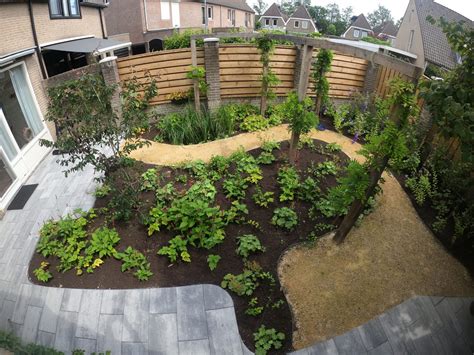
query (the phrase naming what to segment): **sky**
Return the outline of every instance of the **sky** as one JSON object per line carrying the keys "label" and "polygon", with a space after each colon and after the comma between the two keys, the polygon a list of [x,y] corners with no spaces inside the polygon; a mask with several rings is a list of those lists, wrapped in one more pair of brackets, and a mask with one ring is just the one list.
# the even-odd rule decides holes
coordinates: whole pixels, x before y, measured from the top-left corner
{"label": "sky", "polygon": [[[354,9],[354,14],[357,15],[361,13],[367,14],[374,11],[379,5],[387,7],[392,13],[395,20],[397,20],[404,16],[405,10],[410,0],[311,0],[312,5],[324,6],[330,3],[337,3],[341,9],[350,6]],[[435,1],[459,13],[472,20],[474,20],[474,0],[437,0]],[[257,0],[247,0],[247,3],[252,6]],[[274,0],[266,0],[266,2],[269,6]]]}

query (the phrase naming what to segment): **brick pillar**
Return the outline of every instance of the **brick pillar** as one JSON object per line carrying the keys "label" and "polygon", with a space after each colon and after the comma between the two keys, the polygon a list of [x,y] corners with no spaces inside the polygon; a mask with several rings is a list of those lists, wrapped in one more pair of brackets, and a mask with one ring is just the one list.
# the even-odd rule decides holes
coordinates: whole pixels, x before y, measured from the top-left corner
{"label": "brick pillar", "polygon": [[116,85],[117,87],[112,97],[111,101],[111,105],[113,110],[119,118],[121,115],[120,88],[119,83],[120,85],[120,79],[118,71],[117,62],[117,57],[113,56],[114,57],[107,57],[99,61],[100,67],[104,80],[107,85]]}
{"label": "brick pillar", "polygon": [[208,85],[207,98],[208,102],[208,106],[211,111],[219,107],[221,102],[220,87],[220,76],[219,53],[219,38],[208,38],[204,40],[204,55],[205,59],[206,81]]}
{"label": "brick pillar", "polygon": [[364,84],[363,90],[363,94],[367,96],[367,95],[376,94],[377,80],[377,76],[379,69],[379,65],[376,64],[370,61],[369,62],[367,68]]}

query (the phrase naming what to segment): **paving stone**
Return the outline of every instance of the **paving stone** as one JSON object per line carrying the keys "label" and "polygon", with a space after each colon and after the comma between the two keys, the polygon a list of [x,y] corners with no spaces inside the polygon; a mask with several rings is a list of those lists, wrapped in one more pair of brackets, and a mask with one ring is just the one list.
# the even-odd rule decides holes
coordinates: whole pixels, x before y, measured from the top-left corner
{"label": "paving stone", "polygon": [[84,290],[79,312],[77,323],[76,332],[75,336],[79,338],[96,339],[102,298],[102,294],[101,290]]}
{"label": "paving stone", "polygon": [[308,355],[310,354],[308,349],[306,348],[303,349],[289,353],[289,355]]}
{"label": "paving stone", "polygon": [[177,288],[162,288],[154,289],[150,291],[150,313],[177,313]]}
{"label": "paving stone", "polygon": [[56,334],[42,331],[39,330],[37,335],[36,344],[51,348],[54,346],[55,336],[55,335]]}
{"label": "paving stone", "polygon": [[60,310],[64,311],[71,312],[78,312],[80,308],[81,300],[83,291],[79,289],[65,289],[61,306]]}
{"label": "paving stone", "polygon": [[389,355],[394,354],[394,353],[391,346],[389,342],[388,341],[368,351],[368,354],[371,355]]}
{"label": "paving stone", "polygon": [[55,333],[56,332],[58,316],[60,311],[64,293],[65,290],[60,288],[49,288],[47,294],[39,326],[39,330],[51,333]]}
{"label": "paving stone", "polygon": [[440,354],[437,348],[431,335],[432,334],[427,334],[427,335],[417,338],[413,339],[417,354],[422,355],[435,355]]}
{"label": "paving stone", "polygon": [[369,350],[373,349],[384,343],[388,340],[386,335],[379,320],[376,318],[357,328],[360,334],[365,347]]}
{"label": "paving stone", "polygon": [[211,354],[209,344],[209,340],[207,339],[202,339],[202,340],[180,341],[179,344],[179,354],[182,355],[207,355]]}
{"label": "paving stone", "polygon": [[336,345],[333,339],[329,339],[331,340],[324,341],[314,345],[308,348],[308,355],[337,355],[338,353],[338,349],[337,351]]}
{"label": "paving stone", "polygon": [[417,325],[431,330],[433,332],[434,332],[443,326],[441,319],[429,297],[415,297],[415,302],[422,312],[422,316],[420,318],[417,322]]}
{"label": "paving stone", "polygon": [[13,301],[8,300],[4,300],[1,311],[0,312],[0,329],[6,331],[11,330],[12,325],[11,320],[15,307],[15,302]]}
{"label": "paving stone", "polygon": [[147,343],[148,339],[148,325],[149,303],[149,292],[148,288],[143,290],[130,290],[126,291],[124,311],[123,326],[122,341],[127,342],[142,343]]}
{"label": "paving stone", "polygon": [[249,350],[246,345],[242,342],[241,341],[243,355],[253,355],[254,353]]}
{"label": "paving stone", "polygon": [[45,304],[46,298],[48,293],[49,287],[35,286],[33,286],[31,296],[29,303],[29,305],[37,307],[43,307]]}
{"label": "paving stone", "polygon": [[449,304],[449,299],[445,298],[435,306],[436,311],[439,315],[445,329],[447,327],[456,333],[456,335],[460,335],[462,333],[462,329],[460,324]]}
{"label": "paving stone", "polygon": [[445,297],[433,296],[431,296],[430,299],[434,306],[435,304],[435,306],[445,299]]}
{"label": "paving stone", "polygon": [[150,314],[149,319],[149,349],[150,354],[169,355],[167,354],[173,355],[178,354],[177,316],[174,312],[169,314]]}
{"label": "paving stone", "polygon": [[31,295],[32,289],[32,285],[24,284],[20,288],[20,294],[18,299],[16,303],[12,318],[12,321],[18,324],[23,324],[25,319],[27,310]]}
{"label": "paving stone", "polygon": [[99,320],[98,332],[97,341],[97,351],[102,352],[109,351],[113,354],[121,354],[122,325],[123,327],[123,315],[101,314]]}
{"label": "paving stone", "polygon": [[392,310],[379,316],[378,319],[379,319],[391,346],[394,353],[397,354],[409,354],[410,350],[414,350],[414,345],[412,341],[408,336],[408,332],[405,325],[401,320],[396,311],[392,309]]}
{"label": "paving stone", "polygon": [[100,312],[102,314],[117,314],[115,315],[123,314],[124,309],[125,299],[126,292],[121,290],[102,290],[102,302]]}
{"label": "paving stone", "polygon": [[177,313],[178,335],[178,340],[182,341],[187,340],[192,340],[203,339],[208,337],[206,317],[204,308],[203,289],[201,285],[196,286],[191,286],[179,287],[177,290]]}
{"label": "paving stone", "polygon": [[131,343],[123,342],[122,345],[122,355],[146,355],[149,353],[148,352],[144,343]]}
{"label": "paving stone", "polygon": [[333,339],[335,343],[337,350],[339,354],[366,354],[367,352],[366,348],[365,348],[361,337],[358,331],[355,329],[342,335],[338,336]]}
{"label": "paving stone", "polygon": [[97,344],[95,339],[91,339],[79,338],[75,337],[77,338],[74,338],[74,344],[73,349],[76,350],[84,350],[85,354],[91,354],[96,352],[97,350]]}
{"label": "paving stone", "polygon": [[77,312],[71,312],[61,311],[59,314],[57,329],[54,345],[54,348],[59,351],[68,352],[72,351],[74,346],[74,338],[75,330],[78,314]]}
{"label": "paving stone", "polygon": [[209,341],[211,354],[242,354],[241,339],[238,329],[234,308],[224,308],[220,309],[206,311],[207,324],[209,335]]}
{"label": "paving stone", "polygon": [[399,319],[397,319],[398,322],[402,322],[408,325],[414,322],[419,319],[422,315],[422,311],[418,308],[415,302],[415,297],[404,302],[396,307],[395,313]]}
{"label": "paving stone", "polygon": [[26,344],[35,342],[37,335],[39,321],[41,316],[42,308],[33,306],[29,306],[27,310],[25,321],[22,331],[21,338]]}
{"label": "paving stone", "polygon": [[214,285],[203,285],[205,310],[209,310],[230,307],[234,306],[231,296],[225,290],[218,286]]}

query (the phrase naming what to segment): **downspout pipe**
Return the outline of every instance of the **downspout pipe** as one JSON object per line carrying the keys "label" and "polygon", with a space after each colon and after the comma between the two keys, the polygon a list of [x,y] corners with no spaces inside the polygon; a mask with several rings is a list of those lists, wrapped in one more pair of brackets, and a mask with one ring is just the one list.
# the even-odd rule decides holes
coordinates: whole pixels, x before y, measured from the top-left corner
{"label": "downspout pipe", "polygon": [[35,50],[38,57],[39,64],[43,79],[45,79],[48,77],[45,69],[41,51],[40,48],[37,35],[35,24],[33,11],[32,0],[28,0],[28,7],[30,20],[32,31],[35,46]]}

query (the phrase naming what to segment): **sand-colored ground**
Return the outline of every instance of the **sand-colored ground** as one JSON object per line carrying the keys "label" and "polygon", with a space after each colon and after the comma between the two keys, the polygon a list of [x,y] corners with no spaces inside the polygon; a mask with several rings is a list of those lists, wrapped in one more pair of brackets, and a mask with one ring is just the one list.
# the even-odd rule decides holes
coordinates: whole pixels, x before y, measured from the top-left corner
{"label": "sand-colored ground", "polygon": [[[292,307],[297,327],[294,336],[294,347],[298,349],[345,332],[367,321],[395,305],[400,303],[414,295],[447,296],[474,296],[474,284],[467,271],[460,263],[445,251],[419,217],[405,193],[394,177],[385,174],[384,192],[379,201],[377,209],[365,219],[361,226],[353,230],[342,245],[336,246],[328,236],[312,247],[302,245],[294,248],[283,256],[280,265],[279,275],[288,300]],[[264,140],[285,140],[289,138],[287,127],[283,125],[264,132],[249,133],[219,141],[190,146],[174,146],[157,143],[133,153],[134,158],[150,163],[164,165],[174,165],[186,161],[198,159],[206,161],[215,155],[227,156],[241,147],[247,150],[259,147]],[[347,155],[358,160],[363,159],[355,153],[361,146],[351,143],[350,139],[330,131],[314,131],[310,134],[313,138],[340,144]]]}

